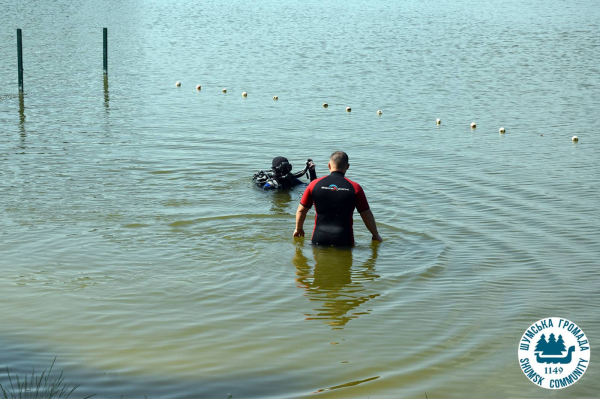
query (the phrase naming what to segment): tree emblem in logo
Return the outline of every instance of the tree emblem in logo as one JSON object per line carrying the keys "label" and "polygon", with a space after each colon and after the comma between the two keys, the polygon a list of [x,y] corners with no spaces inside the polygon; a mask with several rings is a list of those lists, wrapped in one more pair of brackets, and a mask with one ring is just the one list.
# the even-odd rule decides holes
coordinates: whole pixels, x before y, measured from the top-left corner
{"label": "tree emblem in logo", "polygon": [[570,320],[557,318],[549,318],[540,320],[529,327],[520,341],[518,353],[520,366],[525,375],[534,383],[542,387],[550,389],[559,389],[568,387],[578,381],[588,368],[590,359],[590,347],[588,339],[580,328]]}
{"label": "tree emblem in logo", "polygon": [[568,353],[563,356],[563,352],[566,351],[564,341],[561,335],[556,339],[553,333],[551,333],[547,342],[544,334],[542,334],[535,347],[536,359],[538,363],[567,364],[571,363],[572,359],[572,354],[575,350],[575,346],[569,347]]}

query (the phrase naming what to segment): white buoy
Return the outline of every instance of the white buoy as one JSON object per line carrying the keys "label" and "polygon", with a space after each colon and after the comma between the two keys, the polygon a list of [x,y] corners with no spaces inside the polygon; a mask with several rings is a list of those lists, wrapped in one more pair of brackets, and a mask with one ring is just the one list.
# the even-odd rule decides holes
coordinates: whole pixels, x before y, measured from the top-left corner
{"label": "white buoy", "polygon": [[180,87],[181,86],[181,82],[179,81],[178,81],[175,83],[176,87]]}
{"label": "white buoy", "polygon": [[243,92],[242,95],[242,97],[247,97],[247,92]]}
{"label": "white buoy", "polygon": [[201,85],[197,85],[196,88],[196,90],[200,91],[201,89]]}
{"label": "white buoy", "polygon": [[578,142],[578,137],[577,136],[573,136],[572,138],[572,142]]}
{"label": "white buoy", "polygon": [[351,112],[351,107],[346,107],[346,111],[349,112]]}
{"label": "white buoy", "polygon": [[439,118],[436,119],[436,124],[439,125],[441,124],[441,119]]}
{"label": "white buoy", "polygon": [[278,96],[276,94],[274,97],[273,95],[273,100],[278,100]]}
{"label": "white buoy", "polygon": [[328,107],[328,103],[323,103],[323,107],[326,108]]}
{"label": "white buoy", "polygon": [[377,115],[382,115],[382,111],[380,110],[378,110],[377,113]]}
{"label": "white buoy", "polygon": [[470,126],[473,130],[474,129],[476,128],[476,123],[474,122],[472,122]]}
{"label": "white buoy", "polygon": [[227,91],[226,87],[225,89],[224,87],[222,90],[223,93],[226,93]]}
{"label": "white buoy", "polygon": [[499,132],[500,134],[504,134],[505,133],[505,129],[506,128],[503,127],[499,128]]}

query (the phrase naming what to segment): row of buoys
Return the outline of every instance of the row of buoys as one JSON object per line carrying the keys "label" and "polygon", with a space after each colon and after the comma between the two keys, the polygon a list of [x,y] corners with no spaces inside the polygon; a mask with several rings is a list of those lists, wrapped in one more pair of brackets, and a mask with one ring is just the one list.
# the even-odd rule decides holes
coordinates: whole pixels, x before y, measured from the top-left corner
{"label": "row of buoys", "polygon": [[[505,134],[507,130],[503,127],[499,127],[499,134]],[[470,125],[471,129],[476,129],[477,125],[474,121]],[[578,142],[578,136],[572,136],[572,142]],[[441,118],[436,118],[436,124],[439,125],[441,124]],[[182,82],[178,81],[175,83],[176,87],[181,87],[181,83]],[[242,92],[242,97],[248,97],[248,92]],[[329,107],[329,103],[324,103],[321,105],[325,108]],[[201,85],[197,85],[195,90],[201,91]],[[346,112],[350,112],[352,111],[351,107],[346,107]],[[377,113],[378,116],[380,116],[384,113],[380,110],[378,110]],[[273,95],[273,100],[277,101],[279,96]],[[227,88],[222,88],[222,93],[227,93]],[[540,136],[544,136],[541,133]]]}
{"label": "row of buoys", "polygon": [[[506,133],[506,129],[504,127],[500,127],[499,129],[499,133],[501,134],[505,134]],[[578,143],[578,137],[576,136],[572,136],[572,142],[576,143],[577,141]],[[476,123],[474,122],[471,123],[471,128],[474,129],[476,129]],[[438,126],[441,122],[441,121],[438,117],[437,122]],[[540,136],[543,136],[543,134],[540,134]]]}
{"label": "row of buoys", "polygon": [[[504,127],[500,127],[499,129],[499,133],[502,134],[503,134],[507,131],[506,130]],[[470,125],[471,129],[475,129],[477,128],[477,124],[474,122],[473,121]],[[441,124],[441,119],[439,118],[437,119],[436,120],[436,124],[439,125]]]}

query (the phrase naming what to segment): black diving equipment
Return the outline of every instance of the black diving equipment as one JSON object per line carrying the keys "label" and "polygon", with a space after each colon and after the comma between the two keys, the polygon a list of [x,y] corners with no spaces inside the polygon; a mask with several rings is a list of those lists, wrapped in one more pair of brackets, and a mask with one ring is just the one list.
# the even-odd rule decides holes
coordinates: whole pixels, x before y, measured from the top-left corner
{"label": "black diving equipment", "polygon": [[291,172],[292,166],[285,157],[276,157],[273,161],[272,169],[266,172],[262,170],[254,174],[252,181],[255,184],[264,189],[273,189],[288,188],[294,185],[293,181],[306,174],[309,170],[312,159],[309,158],[306,162],[305,166],[301,171],[294,173]]}

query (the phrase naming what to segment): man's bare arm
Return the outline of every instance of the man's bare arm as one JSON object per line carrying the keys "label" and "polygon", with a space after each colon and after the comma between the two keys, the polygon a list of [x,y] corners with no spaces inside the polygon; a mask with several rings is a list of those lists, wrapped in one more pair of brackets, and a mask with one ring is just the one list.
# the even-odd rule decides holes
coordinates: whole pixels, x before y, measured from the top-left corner
{"label": "man's bare arm", "polygon": [[296,214],[296,225],[295,230],[293,236],[296,237],[304,237],[305,234],[303,229],[303,225],[307,214],[309,210],[309,208],[305,207],[301,204],[299,204],[298,207]]}
{"label": "man's bare arm", "polygon": [[372,235],[372,240],[381,242],[382,240],[381,236],[378,233],[376,224],[373,213],[372,213],[370,209],[367,210],[360,213],[359,213],[365,225]]}

